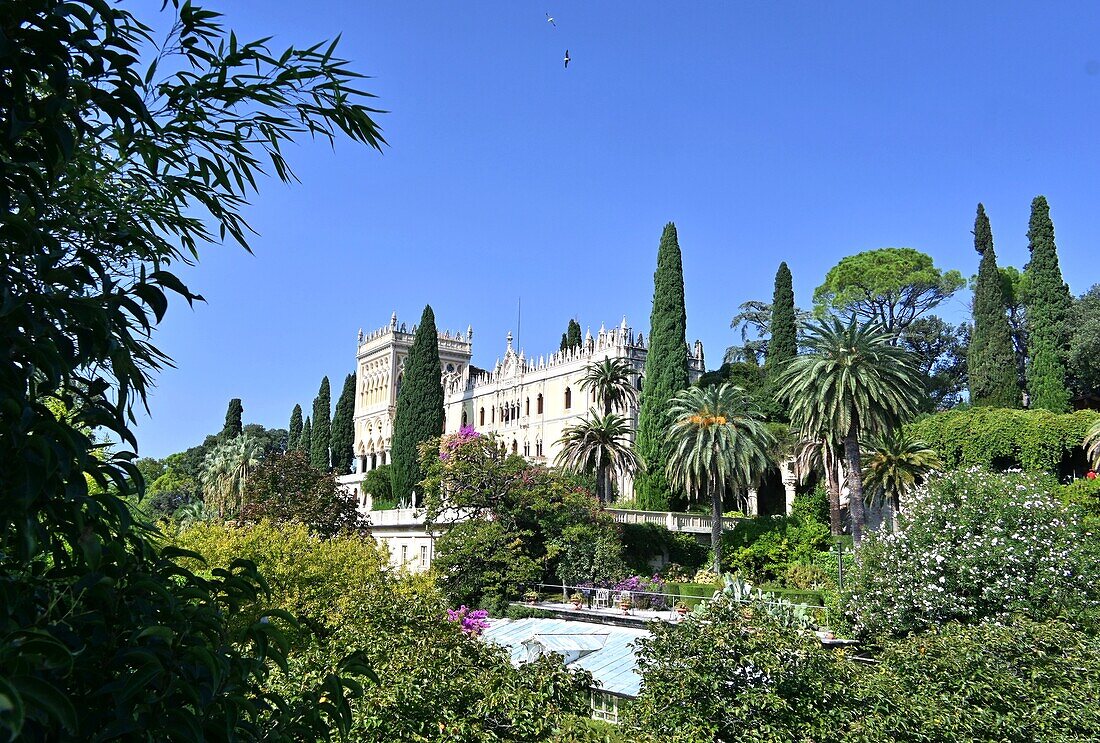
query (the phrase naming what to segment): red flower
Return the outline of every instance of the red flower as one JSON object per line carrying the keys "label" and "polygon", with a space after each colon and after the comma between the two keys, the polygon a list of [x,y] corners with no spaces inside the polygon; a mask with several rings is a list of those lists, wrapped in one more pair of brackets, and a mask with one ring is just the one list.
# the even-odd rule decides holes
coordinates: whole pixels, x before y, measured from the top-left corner
{"label": "red flower", "polygon": [[1090,480],[1093,480],[1097,478],[1097,473],[1091,470],[1087,473],[1086,478]]}

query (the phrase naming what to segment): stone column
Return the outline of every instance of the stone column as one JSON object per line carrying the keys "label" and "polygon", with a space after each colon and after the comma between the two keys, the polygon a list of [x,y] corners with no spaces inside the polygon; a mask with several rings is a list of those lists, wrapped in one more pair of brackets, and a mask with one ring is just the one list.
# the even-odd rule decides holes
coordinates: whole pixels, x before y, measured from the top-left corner
{"label": "stone column", "polygon": [[756,488],[749,488],[747,492],[746,506],[747,508],[747,516],[757,516],[759,513],[759,503],[758,492]]}

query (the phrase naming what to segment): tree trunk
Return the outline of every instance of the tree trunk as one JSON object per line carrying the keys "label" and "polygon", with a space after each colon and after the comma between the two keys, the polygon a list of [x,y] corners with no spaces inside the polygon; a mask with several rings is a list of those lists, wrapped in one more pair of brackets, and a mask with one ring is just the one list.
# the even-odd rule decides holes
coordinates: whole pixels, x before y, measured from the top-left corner
{"label": "tree trunk", "polygon": [[716,575],[721,575],[722,536],[723,526],[723,494],[718,488],[716,483],[712,481],[710,484],[713,516],[711,535],[712,546],[714,557],[714,564],[713,569]]}
{"label": "tree trunk", "polygon": [[598,469],[597,473],[596,492],[598,502],[602,505],[606,505],[608,501],[608,466],[605,464],[601,464]]}
{"label": "tree trunk", "polygon": [[864,501],[863,494],[861,461],[858,438],[854,424],[852,428],[843,440],[844,452],[848,471],[849,497],[849,511],[851,519],[851,530],[854,544],[858,546],[861,541],[864,516]]}
{"label": "tree trunk", "polygon": [[843,531],[843,526],[841,520],[840,495],[840,487],[835,458],[829,441],[822,441],[822,458],[826,474],[829,505],[829,515],[831,532],[833,536],[839,536]]}

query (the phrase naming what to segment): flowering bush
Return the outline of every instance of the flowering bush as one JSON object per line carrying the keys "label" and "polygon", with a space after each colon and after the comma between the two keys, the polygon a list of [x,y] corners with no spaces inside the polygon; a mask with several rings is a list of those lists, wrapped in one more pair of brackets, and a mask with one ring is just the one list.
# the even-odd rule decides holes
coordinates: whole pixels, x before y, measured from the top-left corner
{"label": "flowering bush", "polygon": [[1061,616],[1082,619],[1100,607],[1100,556],[1095,537],[1085,532],[1076,515],[1052,495],[1057,485],[1047,477],[1020,473],[994,473],[972,470],[953,472],[930,481],[914,498],[911,507],[901,518],[902,529],[892,534],[870,534],[861,545],[843,604],[856,630],[866,634],[906,634],[954,620],[968,622],[1017,614],[1039,619]]}
{"label": "flowering bush", "polygon": [[667,597],[660,595],[648,595],[664,593],[666,588],[664,580],[658,575],[647,578],[636,575],[627,578],[615,584],[611,589],[618,594],[625,591],[630,593],[634,608],[642,609],[664,610],[668,608]]}
{"label": "flowering bush", "polygon": [[483,631],[489,627],[488,616],[488,611],[483,609],[477,610],[471,610],[465,605],[461,605],[457,610],[447,609],[447,617],[449,621],[459,623],[463,633],[473,636],[479,636]]}
{"label": "flowering bush", "polygon": [[439,447],[439,460],[446,461],[456,449],[468,442],[481,436],[481,434],[476,431],[473,426],[468,425],[460,427],[457,433],[446,435],[441,437]]}

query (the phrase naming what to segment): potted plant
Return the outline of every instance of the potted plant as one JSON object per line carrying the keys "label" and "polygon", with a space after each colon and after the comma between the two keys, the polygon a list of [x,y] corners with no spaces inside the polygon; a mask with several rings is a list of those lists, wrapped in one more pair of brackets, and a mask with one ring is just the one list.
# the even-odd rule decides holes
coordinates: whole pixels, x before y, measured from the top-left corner
{"label": "potted plant", "polygon": [[685,616],[689,612],[689,608],[687,604],[683,601],[676,602],[675,609],[676,613],[681,617]]}
{"label": "potted plant", "polygon": [[528,590],[524,595],[525,602],[529,605],[537,605],[539,601],[539,595],[537,591],[533,590]]}
{"label": "potted plant", "polygon": [[583,595],[579,592],[574,592],[570,597],[570,601],[573,605],[575,609],[579,610],[583,603],[584,599]]}
{"label": "potted plant", "polygon": [[630,598],[626,597],[620,598],[620,607],[624,614],[628,614],[632,606],[632,602]]}

